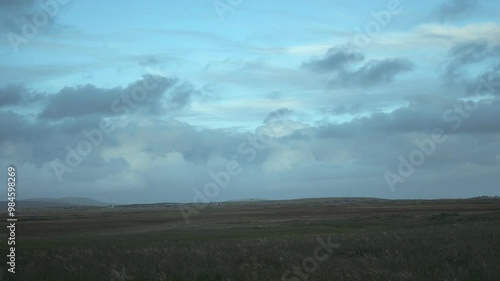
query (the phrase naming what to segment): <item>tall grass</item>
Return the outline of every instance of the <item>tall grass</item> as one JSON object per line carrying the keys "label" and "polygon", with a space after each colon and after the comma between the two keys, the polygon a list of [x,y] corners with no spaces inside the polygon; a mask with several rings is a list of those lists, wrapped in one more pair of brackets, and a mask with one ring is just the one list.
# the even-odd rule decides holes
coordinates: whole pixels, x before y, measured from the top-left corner
{"label": "tall grass", "polygon": [[[27,248],[22,246],[23,241],[19,241],[16,274],[4,273],[4,280],[54,281],[131,280],[186,280],[209,281],[226,280],[243,281],[282,280],[283,273],[296,265],[300,265],[305,257],[311,256],[318,243],[317,236],[326,237],[326,233],[308,234],[230,239],[188,240],[177,242],[165,241],[160,234],[153,238],[149,235],[147,240],[131,240],[132,244],[127,244],[126,239],[116,240],[121,242],[113,243],[97,238],[91,243],[83,243],[75,238],[73,245],[51,245]],[[316,271],[309,274],[307,280],[352,280],[375,281],[401,280],[500,281],[500,227],[497,216],[481,215],[469,216],[441,214],[425,218],[430,223],[412,227],[400,227],[382,220],[377,228],[367,229],[362,228],[342,233],[332,233],[332,241],[341,244],[326,261],[320,263]]]}

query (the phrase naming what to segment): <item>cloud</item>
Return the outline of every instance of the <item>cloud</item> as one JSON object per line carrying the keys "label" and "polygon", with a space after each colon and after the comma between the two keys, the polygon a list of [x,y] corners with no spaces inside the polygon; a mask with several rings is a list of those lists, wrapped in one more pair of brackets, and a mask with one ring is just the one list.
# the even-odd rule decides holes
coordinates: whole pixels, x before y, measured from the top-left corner
{"label": "cloud", "polygon": [[500,59],[500,45],[490,46],[487,40],[483,39],[481,40],[475,40],[457,44],[449,50],[445,64],[445,75],[448,80],[452,81],[460,77],[459,71],[472,64],[476,63],[483,62],[487,59]]}
{"label": "cloud", "polygon": [[396,58],[380,60],[371,60],[355,69],[355,65],[365,60],[364,55],[358,52],[354,52],[345,47],[334,47],[327,51],[323,58],[319,59],[312,59],[302,63],[301,67],[308,69],[313,72],[324,73],[333,73],[329,86],[372,86],[380,84],[386,84],[392,82],[394,77],[401,73],[407,72],[414,69],[414,64],[407,59],[401,58]]}
{"label": "cloud", "polygon": [[42,126],[37,126],[32,122],[31,122],[23,115],[10,110],[8,111],[0,111],[0,128],[2,132],[6,132],[0,135],[0,144],[2,141],[9,140],[16,141],[21,140],[34,141],[40,136],[40,132],[44,132]]}
{"label": "cloud", "polygon": [[9,85],[3,88],[0,88],[0,107],[8,105],[15,105],[21,103],[25,98],[25,94],[27,90],[22,86],[20,85]]}
{"label": "cloud", "polygon": [[314,161],[314,155],[310,151],[302,149],[294,148],[284,145],[275,146],[262,165],[263,172],[268,173],[284,172],[292,169],[292,168],[302,164],[302,165],[307,164],[308,161]]}
{"label": "cloud", "polygon": [[438,6],[434,12],[434,15],[441,21],[446,21],[451,20],[467,15],[471,13],[476,9],[478,1],[476,0],[446,0],[439,6]]}
{"label": "cloud", "polygon": [[166,103],[164,104],[165,110],[178,110],[187,107],[191,102],[193,97],[195,96],[202,97],[204,101],[210,98],[206,95],[202,95],[201,91],[196,90],[193,85],[189,82],[184,81],[175,85],[166,98]]}
{"label": "cloud", "polygon": [[353,85],[370,86],[380,84],[386,84],[392,82],[395,76],[405,72],[408,72],[414,69],[414,64],[407,59],[395,58],[396,59],[374,60],[370,61],[354,72],[341,72],[337,81],[332,81],[332,85],[339,85],[349,86]]}
{"label": "cloud", "polygon": [[[366,117],[357,118],[351,121],[340,124],[331,124],[319,127],[316,132],[318,136],[329,138],[346,138],[374,134],[385,134],[390,135],[404,133],[428,133],[437,128],[441,128],[450,134],[493,134],[500,133],[500,116],[494,113],[500,110],[500,100],[493,100],[488,103],[484,102],[474,103],[470,101],[465,101],[425,96],[427,97],[415,97],[411,98],[408,106],[399,108],[389,113],[376,113]],[[474,108],[473,112],[469,110],[465,108]]]}
{"label": "cloud", "polygon": [[[456,87],[461,92],[465,93],[466,96],[477,96],[484,95],[488,96],[495,95],[500,95],[500,45],[493,45],[485,38],[480,40],[468,41],[457,44],[451,47],[444,63],[444,71],[443,76],[449,87]],[[478,75],[471,74],[467,71],[472,67],[476,69],[481,69]]]}
{"label": "cloud", "polygon": [[[87,116],[79,118],[67,119],[62,122],[55,122],[38,118],[33,119],[30,115],[26,115],[10,111],[0,111],[0,130],[5,131],[9,131],[9,134],[2,134],[0,137],[0,158],[5,159],[9,159],[15,163],[21,163],[28,162],[38,166],[58,158],[64,157],[67,153],[66,146],[70,145],[73,146],[86,137],[82,134],[82,130],[90,130],[98,127],[101,117],[95,116]],[[112,146],[117,143],[113,136],[107,135],[100,147]],[[94,156],[99,156],[98,151]]]}
{"label": "cloud", "polygon": [[[28,161],[36,165],[42,165],[47,162],[59,158],[63,159],[68,153],[67,146],[74,146],[86,138],[82,131],[90,131],[100,127],[101,122],[105,121],[118,127],[124,126],[139,116],[167,116],[174,111],[182,109],[190,104],[192,96],[198,93],[187,80],[179,84],[177,79],[158,76],[153,78],[145,76],[141,80],[131,83],[127,86],[108,89],[99,88],[92,85],[66,87],[54,94],[47,94],[41,95],[20,85],[10,85],[0,89],[0,106],[13,109],[0,111],[0,129],[9,133],[0,135],[0,157],[7,159],[11,159],[22,162]],[[113,103],[119,101],[117,108],[124,107],[128,103],[123,101],[124,95],[129,97],[139,85],[148,89],[148,99],[133,102],[132,106],[126,107],[127,111],[113,111]],[[99,151],[104,148],[115,147],[120,144],[114,135],[106,135],[93,157],[97,157],[94,161],[99,161]]]}
{"label": "cloud", "polygon": [[264,119],[263,124],[268,123],[277,119],[281,119],[286,116],[288,116],[293,113],[293,110],[291,110],[287,108],[282,108],[269,113],[269,115]]}
{"label": "cloud", "polygon": [[125,87],[118,87],[110,89],[98,88],[89,84],[82,86],[68,87],[64,88],[57,93],[49,97],[47,105],[40,114],[41,118],[57,119],[95,114],[107,116],[115,115],[125,113],[129,113],[134,110],[151,114],[162,112],[167,109],[178,109],[182,108],[188,104],[190,100],[190,96],[194,94],[193,89],[186,84],[174,86],[177,82],[177,79],[151,75],[144,75],[141,80],[132,83]]}
{"label": "cloud", "polygon": [[152,55],[145,57],[140,60],[139,65],[145,67],[152,66],[156,66],[160,65],[163,61],[160,57]]}
{"label": "cloud", "polygon": [[0,22],[0,30],[4,31],[9,31],[16,32],[20,31],[21,27],[23,23],[22,18],[32,15],[35,10],[35,8],[37,1],[35,0],[18,1],[14,0],[5,0],[0,2],[0,14],[2,19]]}
{"label": "cloud", "polygon": [[55,22],[55,18],[60,11],[67,4],[62,1],[47,1],[27,0],[23,1],[11,0],[0,1],[0,31],[5,32],[12,32],[20,35],[25,34],[26,30],[32,30],[26,32],[31,33],[36,29],[36,33],[49,31],[62,27]]}
{"label": "cloud", "polygon": [[480,74],[472,78],[463,78],[461,85],[463,88],[466,96],[482,96],[500,95],[500,61],[497,64],[490,67]]}
{"label": "cloud", "polygon": [[449,56],[451,60],[448,67],[453,68],[464,66],[471,63],[480,61],[489,55],[487,51],[488,44],[486,40],[479,40],[475,41],[469,42],[455,45],[449,52]]}
{"label": "cloud", "polygon": [[364,55],[358,52],[354,52],[350,51],[346,48],[338,47],[333,47],[327,51],[323,58],[316,59],[312,59],[306,62],[302,63],[301,67],[311,70],[311,71],[325,73],[330,72],[343,71],[349,64],[362,61],[365,59]]}
{"label": "cloud", "polygon": [[[103,144],[95,148],[73,172],[65,174],[63,183],[59,183],[49,163],[56,158],[62,159],[67,155],[66,146],[74,147],[84,138],[80,130],[94,123],[92,115],[80,115],[57,122],[41,118],[31,120],[23,114],[0,110],[0,130],[12,132],[0,139],[0,164],[4,164],[6,158],[34,176],[25,178],[25,193],[35,197],[44,194],[77,195],[91,193],[102,199],[108,194],[116,196],[114,202],[132,202],[130,198],[140,198],[142,202],[163,201],[191,201],[193,197],[192,187],[201,187],[211,181],[210,172],[222,171],[228,161],[236,160],[242,168],[242,174],[231,178],[230,184],[217,197],[218,201],[246,197],[282,198],[310,196],[392,196],[383,177],[384,170],[397,167],[398,154],[406,155],[416,148],[415,141],[427,138],[435,127],[449,128],[456,123],[443,120],[445,110],[453,109],[458,100],[417,95],[411,99],[408,105],[388,113],[381,113],[340,124],[313,126],[284,119],[272,119],[251,133],[220,129],[198,129],[189,123],[143,115],[121,120],[112,134],[106,135]],[[500,133],[500,100],[495,100],[488,104],[481,104],[457,130],[448,130],[449,139],[404,186],[422,185],[418,197],[433,197],[438,186],[441,193],[460,197],[476,194],[464,185],[442,185],[444,178],[456,172],[471,178],[490,179],[493,184],[496,173],[484,174],[500,167],[500,141],[494,136]],[[253,147],[251,143],[270,130],[275,132],[269,142],[261,147]],[[398,197],[412,196],[408,190],[398,190]],[[480,192],[491,191],[494,185],[486,184]],[[290,109],[282,108],[273,112],[289,113]]]}
{"label": "cloud", "polygon": [[348,105],[344,104],[337,106],[325,108],[322,108],[320,111],[325,114],[334,115],[353,114],[360,113],[363,106],[363,104],[359,103],[354,104]]}

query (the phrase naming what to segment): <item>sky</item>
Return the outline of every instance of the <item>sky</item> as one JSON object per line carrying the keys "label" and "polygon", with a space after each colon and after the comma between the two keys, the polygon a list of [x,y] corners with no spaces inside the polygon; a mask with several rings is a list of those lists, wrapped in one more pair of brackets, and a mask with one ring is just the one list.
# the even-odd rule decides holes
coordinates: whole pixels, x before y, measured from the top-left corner
{"label": "sky", "polygon": [[412,1],[408,0],[355,1],[243,0],[159,1],[3,0],[0,6],[0,167],[16,166],[19,199],[42,197],[86,197],[113,203],[200,202],[248,199],[285,199],[313,197],[451,198],[500,195],[500,2],[491,0]]}

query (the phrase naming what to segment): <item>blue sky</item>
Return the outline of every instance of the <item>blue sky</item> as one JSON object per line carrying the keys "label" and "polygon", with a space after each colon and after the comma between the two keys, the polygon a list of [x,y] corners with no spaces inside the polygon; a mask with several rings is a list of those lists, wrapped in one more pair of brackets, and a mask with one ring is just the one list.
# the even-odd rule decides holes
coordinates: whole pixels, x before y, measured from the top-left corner
{"label": "blue sky", "polygon": [[[202,188],[212,180],[210,173],[224,168],[227,163],[235,159],[243,170],[231,178],[231,186],[219,191],[214,201],[242,198],[284,198],[336,196],[371,196],[393,198],[463,197],[496,194],[500,159],[498,82],[500,50],[500,6],[498,2],[483,0],[411,1],[233,1],[223,0],[182,3],[171,1],[8,1],[0,3],[2,42],[0,46],[0,105],[1,125],[0,152],[2,166],[14,164],[26,171],[26,191],[21,197],[42,197],[85,196],[113,202],[192,201],[193,189]],[[404,177],[397,171],[401,163],[399,156],[408,158],[418,147],[415,141],[430,139],[435,128],[449,129],[447,142],[440,144],[410,176]],[[115,124],[114,132],[106,133],[76,167],[69,167],[65,157],[87,138],[82,132],[95,130],[103,120]],[[111,103],[148,81],[162,84],[124,112],[113,112]],[[247,137],[272,128],[273,136],[250,162],[238,148]],[[454,106],[469,101],[478,102],[478,108],[461,116]],[[36,18],[43,21],[31,36],[25,32]]]}

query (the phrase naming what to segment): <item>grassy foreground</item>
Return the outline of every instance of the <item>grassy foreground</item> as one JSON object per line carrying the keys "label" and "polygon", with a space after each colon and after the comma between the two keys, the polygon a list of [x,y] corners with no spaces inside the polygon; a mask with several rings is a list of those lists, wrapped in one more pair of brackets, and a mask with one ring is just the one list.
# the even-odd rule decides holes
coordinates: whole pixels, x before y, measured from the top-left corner
{"label": "grassy foreground", "polygon": [[[3,268],[3,280],[31,280],[45,281],[68,280],[204,280],[208,281],[225,280],[385,280],[467,280],[500,281],[500,213],[498,201],[454,204],[453,211],[434,211],[451,202],[414,203],[410,209],[404,207],[409,203],[384,203],[370,204],[360,202],[345,206],[336,206],[338,213],[353,213],[349,215],[322,215],[328,202],[283,204],[275,203],[250,207],[237,205],[206,209],[192,217],[192,222],[187,226],[176,210],[115,208],[111,211],[101,209],[75,210],[25,211],[25,221],[19,223],[16,254],[16,274],[9,273]],[[143,225],[133,220],[146,215],[152,219]],[[297,216],[294,210],[302,210],[301,214],[314,213],[319,215]],[[132,222],[129,226],[117,223],[122,218]],[[4,254],[7,246],[3,236],[1,248]],[[88,232],[78,229],[79,224],[92,231]],[[111,217],[116,224],[102,222]],[[489,207],[479,212],[474,206]],[[99,229],[89,228],[88,225],[100,225]],[[393,213],[395,207],[400,211]]]}

